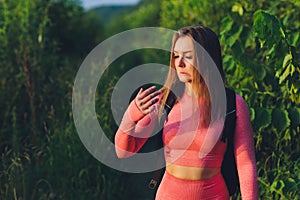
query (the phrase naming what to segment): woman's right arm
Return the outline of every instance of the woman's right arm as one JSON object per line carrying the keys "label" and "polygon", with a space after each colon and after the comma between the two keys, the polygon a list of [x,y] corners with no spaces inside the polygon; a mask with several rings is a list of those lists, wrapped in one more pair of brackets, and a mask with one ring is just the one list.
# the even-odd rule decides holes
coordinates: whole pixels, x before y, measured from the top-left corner
{"label": "woman's right arm", "polygon": [[150,88],[146,90],[140,90],[136,98],[132,101],[124,114],[123,118],[115,136],[115,147],[116,153],[119,158],[124,158],[129,157],[133,155],[138,152],[152,134],[154,130],[157,125],[158,101],[157,95],[159,95],[161,91],[154,91],[155,88]]}

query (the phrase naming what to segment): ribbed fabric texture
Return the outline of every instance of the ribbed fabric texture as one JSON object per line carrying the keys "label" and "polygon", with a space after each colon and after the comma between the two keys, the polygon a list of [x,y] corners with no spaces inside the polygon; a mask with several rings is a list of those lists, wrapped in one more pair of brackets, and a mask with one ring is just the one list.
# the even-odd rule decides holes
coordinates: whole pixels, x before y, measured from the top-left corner
{"label": "ribbed fabric texture", "polygon": [[[222,126],[222,122],[215,122],[209,129],[201,128],[198,123],[200,116],[196,105],[191,101],[191,97],[184,95],[174,106],[169,114],[168,119],[164,126],[163,140],[165,147],[165,156],[167,161],[178,165],[207,168],[212,167],[220,167],[226,148],[226,143],[220,142],[220,137]],[[236,115],[237,115],[235,135],[234,141],[235,145],[234,149],[239,177],[242,200],[256,200],[258,196],[257,176],[252,126],[251,125],[249,111],[246,103],[241,96],[236,95]],[[157,109],[147,115],[143,115],[136,106],[134,100],[129,106],[125,113],[119,128],[116,134],[115,139],[116,152],[118,157],[122,158],[131,156],[138,151],[146,141],[149,136],[151,135],[157,124]],[[215,187],[211,186],[202,191],[207,193],[207,197],[215,191]],[[197,199],[196,197],[188,199]],[[179,186],[184,188],[184,185]]]}
{"label": "ribbed fabric texture", "polygon": [[256,164],[253,135],[253,131],[250,119],[250,114],[246,103],[240,95],[236,95],[236,110],[237,114],[235,136],[234,141],[235,155],[239,178],[241,194],[243,200],[254,200],[258,199],[257,171]]}
{"label": "ribbed fabric texture", "polygon": [[209,127],[202,128],[200,122],[201,115],[199,114],[201,109],[198,105],[193,103],[196,100],[185,94],[177,104],[176,103],[168,116],[167,122],[165,124],[163,134],[163,139],[165,146],[165,157],[167,162],[179,165],[208,168],[212,167],[214,168],[221,167],[223,157],[226,150],[226,144],[220,140],[224,122],[218,121],[213,122]]}
{"label": "ribbed fabric texture", "polygon": [[161,183],[157,192],[155,200],[225,200],[229,199],[227,190],[226,185],[223,179],[221,173],[209,179],[205,180],[186,180],[178,178],[170,174],[166,171],[164,175]]}

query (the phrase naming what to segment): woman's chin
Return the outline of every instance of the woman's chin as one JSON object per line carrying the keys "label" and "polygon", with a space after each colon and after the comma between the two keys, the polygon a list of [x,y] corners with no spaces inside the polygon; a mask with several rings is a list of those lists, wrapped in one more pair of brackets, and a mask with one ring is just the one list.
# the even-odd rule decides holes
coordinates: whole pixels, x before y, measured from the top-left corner
{"label": "woman's chin", "polygon": [[191,79],[184,77],[179,77],[180,82],[185,83],[190,83],[193,81]]}

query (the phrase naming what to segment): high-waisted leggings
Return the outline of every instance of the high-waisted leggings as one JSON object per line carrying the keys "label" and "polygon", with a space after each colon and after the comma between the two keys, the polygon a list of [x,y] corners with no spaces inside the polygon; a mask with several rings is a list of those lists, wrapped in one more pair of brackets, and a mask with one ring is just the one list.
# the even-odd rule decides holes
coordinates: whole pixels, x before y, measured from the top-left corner
{"label": "high-waisted leggings", "polygon": [[222,176],[220,173],[217,175],[211,178],[203,180],[187,180],[178,178],[172,175],[165,171],[162,181],[158,189],[155,200],[228,200],[229,198],[228,191],[226,185]]}

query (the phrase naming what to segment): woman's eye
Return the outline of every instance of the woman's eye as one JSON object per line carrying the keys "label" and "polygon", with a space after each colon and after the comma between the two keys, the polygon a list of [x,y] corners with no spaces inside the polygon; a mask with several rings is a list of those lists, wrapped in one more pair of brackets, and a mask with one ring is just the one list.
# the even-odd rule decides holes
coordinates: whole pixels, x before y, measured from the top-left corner
{"label": "woman's eye", "polygon": [[[193,58],[192,56],[181,56],[185,59],[189,59],[189,60]],[[180,57],[180,55],[173,55],[173,58],[176,59]]]}

